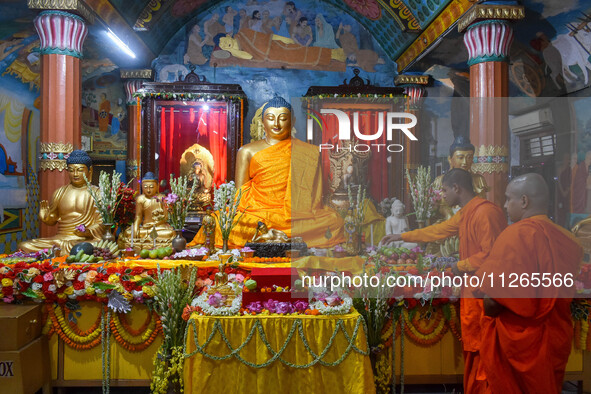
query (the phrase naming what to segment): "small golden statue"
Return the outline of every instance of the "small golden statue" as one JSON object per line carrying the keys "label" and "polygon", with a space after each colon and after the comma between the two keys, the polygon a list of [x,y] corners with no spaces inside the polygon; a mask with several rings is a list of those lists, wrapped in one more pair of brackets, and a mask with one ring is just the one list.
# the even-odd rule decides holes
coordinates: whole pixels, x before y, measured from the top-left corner
{"label": "small golden statue", "polygon": [[22,242],[17,247],[26,252],[33,252],[45,249],[51,249],[57,245],[61,250],[62,254],[68,254],[73,245],[78,243],[99,241],[104,233],[104,229],[100,215],[97,210],[93,198],[89,192],[85,179],[92,179],[92,160],[84,150],[74,150],[69,156],[66,161],[70,181],[68,185],[60,187],[54,192],[50,203],[44,199],[40,203],[39,219],[44,223],[51,226],[57,225],[57,233],[54,237],[40,238]]}
{"label": "small golden statue", "polygon": [[175,234],[174,230],[171,225],[167,222],[167,215],[162,203],[165,197],[163,194],[159,194],[159,184],[157,178],[152,172],[147,172],[142,180],[142,194],[136,198],[136,215],[132,227],[127,228],[119,237],[119,246],[122,250],[132,247],[132,235],[133,237],[133,248],[136,252],[142,249],[150,249],[154,247],[161,247],[170,246]]}
{"label": "small golden statue", "polygon": [[204,246],[211,252],[215,251],[215,234],[216,222],[211,210],[211,206],[207,206],[206,213],[203,218],[202,222],[202,226],[204,229],[205,237],[205,242]]}
{"label": "small golden statue", "polygon": [[265,223],[259,221],[256,230],[251,242],[272,243],[284,243],[289,242],[289,237],[283,232],[279,230],[273,229],[269,229]]}
{"label": "small golden statue", "polygon": [[188,176],[191,182],[196,182],[197,184],[194,194],[194,198],[189,209],[190,214],[204,213],[206,207],[212,203],[212,190],[215,167],[213,155],[204,147],[198,144],[195,144],[185,150],[180,161],[180,170],[181,176]]}

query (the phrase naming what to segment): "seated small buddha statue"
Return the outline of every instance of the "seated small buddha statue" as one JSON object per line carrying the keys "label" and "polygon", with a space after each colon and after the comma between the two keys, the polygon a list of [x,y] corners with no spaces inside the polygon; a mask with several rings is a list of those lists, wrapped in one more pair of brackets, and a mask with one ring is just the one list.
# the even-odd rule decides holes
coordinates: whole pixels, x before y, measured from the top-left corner
{"label": "seated small buddha statue", "polygon": [[[408,220],[405,214],[405,206],[399,199],[394,199],[391,208],[391,215],[386,218],[385,229],[386,235],[396,234],[400,234],[404,232],[409,231],[409,227]],[[418,245],[415,243],[408,243],[401,241],[394,241],[388,246],[401,247],[412,249]]]}
{"label": "seated small buddha statue", "polygon": [[[74,150],[66,160],[70,183],[57,189],[53,194],[50,203],[45,199],[40,202],[39,218],[43,223],[52,226],[57,224],[57,234],[51,237],[34,239],[22,242],[17,247],[26,252],[33,252],[56,246],[60,248],[62,255],[67,254],[74,245],[81,242],[91,242],[100,240],[105,230],[100,215],[97,210],[93,199],[88,189],[85,178],[91,179],[91,173],[92,160],[84,150]],[[84,231],[80,231],[80,225],[84,225]]]}
{"label": "seated small buddha statue", "polygon": [[181,176],[188,176],[190,183],[189,190],[193,183],[197,183],[194,192],[192,202],[189,208],[190,214],[199,213],[203,213],[206,207],[212,203],[212,193],[213,179],[215,171],[215,165],[213,155],[204,147],[197,143],[186,149],[181,158],[180,163],[180,172]]}
{"label": "seated small buddha statue", "polygon": [[[167,220],[166,210],[162,203],[165,197],[164,195],[159,193],[159,184],[157,178],[152,172],[147,172],[142,180],[142,194],[136,198],[136,212],[133,224],[133,247],[136,252],[142,249],[151,249],[154,245],[154,241],[152,237],[155,230],[156,236],[155,241],[156,247],[161,247],[170,246],[172,240],[175,236],[174,230]],[[119,237],[119,248],[124,249],[131,247],[132,227],[128,227]]]}
{"label": "seated small buddha statue", "polygon": [[[475,148],[467,137],[463,136],[457,136],[450,148],[450,154],[448,158],[450,169],[457,168],[461,168],[472,173],[473,190],[478,196],[486,199],[486,194],[489,189],[485,179],[482,175],[473,173],[471,171],[473,161],[475,152]],[[438,211],[438,215],[442,221],[452,217],[459,207],[450,207],[446,204],[444,199],[441,199]],[[441,190],[442,186],[442,181],[443,175],[439,175],[434,181],[432,185],[434,189]]]}
{"label": "seated small buddha statue", "polygon": [[[230,234],[228,247],[242,247],[254,237],[259,222],[263,222],[270,228],[281,231],[289,238],[300,236],[309,247],[326,248],[343,242],[343,221],[335,210],[325,207],[322,202],[322,179],[318,147],[301,141],[291,137],[292,129],[291,105],[281,97],[275,97],[264,106],[262,120],[265,132],[265,138],[245,144],[237,153],[235,183],[241,190],[242,196],[238,209],[243,215]],[[201,229],[189,246],[203,244],[205,237]],[[218,225],[216,229],[216,246],[221,246],[222,242],[221,232]],[[329,239],[326,235],[328,229],[332,235]]]}

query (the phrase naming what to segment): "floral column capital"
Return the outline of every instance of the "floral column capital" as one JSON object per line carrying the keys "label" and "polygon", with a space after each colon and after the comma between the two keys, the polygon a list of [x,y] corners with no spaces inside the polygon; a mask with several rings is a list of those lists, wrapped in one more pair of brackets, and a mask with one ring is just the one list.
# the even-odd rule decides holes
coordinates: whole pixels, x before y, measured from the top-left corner
{"label": "floral column capital", "polygon": [[81,17],[67,12],[55,10],[42,11],[34,20],[34,24],[40,39],[40,54],[59,54],[82,58],[83,43],[88,33],[88,29],[84,21]]}
{"label": "floral column capital", "polygon": [[126,99],[128,107],[129,106],[134,106],[138,104],[136,98],[135,100],[134,95],[142,86],[143,80],[137,79],[133,79],[135,80],[127,80],[124,85],[125,85]]}
{"label": "floral column capital", "polygon": [[458,21],[458,28],[460,32],[466,30],[464,34],[464,42],[469,54],[468,65],[471,66],[478,63],[496,61],[508,61],[509,52],[514,36],[513,29],[508,21],[524,19],[524,6],[489,4],[481,4],[473,7]]}
{"label": "floral column capital", "polygon": [[401,74],[395,77],[394,85],[404,88],[404,94],[406,94],[409,100],[409,105],[411,110],[419,110],[421,105],[422,100],[426,95],[426,87],[430,82],[431,77],[428,75],[419,75]]}

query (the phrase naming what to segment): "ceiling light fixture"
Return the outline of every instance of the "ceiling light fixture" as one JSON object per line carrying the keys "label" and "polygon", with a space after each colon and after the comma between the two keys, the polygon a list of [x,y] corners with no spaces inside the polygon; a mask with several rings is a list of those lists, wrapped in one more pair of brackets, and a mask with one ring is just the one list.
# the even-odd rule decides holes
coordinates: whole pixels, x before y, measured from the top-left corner
{"label": "ceiling light fixture", "polygon": [[111,39],[113,41],[118,45],[121,50],[122,50],[128,55],[133,58],[137,58],[134,52],[122,41],[112,32],[110,28],[107,28],[107,34]]}

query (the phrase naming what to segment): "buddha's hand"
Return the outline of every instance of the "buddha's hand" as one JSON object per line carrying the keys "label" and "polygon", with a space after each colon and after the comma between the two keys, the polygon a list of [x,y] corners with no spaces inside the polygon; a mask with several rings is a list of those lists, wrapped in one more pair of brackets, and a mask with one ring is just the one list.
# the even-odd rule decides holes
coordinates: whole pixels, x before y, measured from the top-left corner
{"label": "buddha's hand", "polygon": [[392,235],[387,235],[383,237],[379,244],[380,246],[383,245],[387,245],[393,242],[402,240],[401,234],[390,234]]}
{"label": "buddha's hand", "polygon": [[49,218],[50,214],[49,203],[47,200],[43,200],[40,202],[40,206],[39,217],[42,222],[47,222]]}
{"label": "buddha's hand", "polygon": [[74,230],[74,234],[79,237],[86,238],[92,238],[92,236],[91,232],[87,229],[85,225],[78,225]]}

